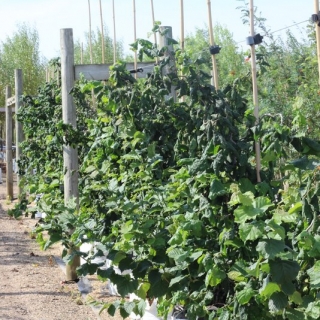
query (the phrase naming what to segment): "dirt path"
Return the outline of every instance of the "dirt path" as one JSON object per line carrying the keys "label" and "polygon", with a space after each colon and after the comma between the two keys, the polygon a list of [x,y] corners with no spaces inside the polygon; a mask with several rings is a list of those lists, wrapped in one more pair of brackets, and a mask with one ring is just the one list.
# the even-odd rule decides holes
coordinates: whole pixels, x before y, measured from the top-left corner
{"label": "dirt path", "polygon": [[[87,303],[85,298],[80,293],[77,284],[62,285],[61,281],[65,280],[65,276],[62,269],[56,262],[55,257],[59,257],[61,248],[57,247],[46,251],[41,251],[36,241],[32,239],[31,232],[37,221],[36,220],[24,217],[18,220],[12,219],[7,215],[7,211],[13,204],[8,205],[6,198],[6,194],[5,184],[0,184],[0,320],[74,320],[119,319],[119,317],[112,318],[104,312],[100,318]],[[96,291],[101,291],[101,284],[93,276],[89,279],[94,288],[92,293],[96,298],[100,298]]]}

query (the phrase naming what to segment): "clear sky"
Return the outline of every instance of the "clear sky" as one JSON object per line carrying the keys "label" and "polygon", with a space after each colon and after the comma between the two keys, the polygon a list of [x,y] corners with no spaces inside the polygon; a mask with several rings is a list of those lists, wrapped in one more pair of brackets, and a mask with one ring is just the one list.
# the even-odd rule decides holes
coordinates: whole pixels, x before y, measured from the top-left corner
{"label": "clear sky", "polygon": [[[0,42],[5,40],[7,36],[11,36],[16,29],[18,23],[25,22],[38,30],[40,41],[40,52],[48,59],[59,56],[60,48],[60,28],[73,28],[74,39],[82,40],[89,27],[88,0],[0,0]],[[305,20],[309,19],[314,12],[314,0],[254,0],[254,4],[267,20],[267,24],[271,30],[277,30]],[[211,0],[213,23],[219,23],[229,29],[233,34],[236,41],[243,41],[249,34],[249,27],[242,24],[241,13],[237,7],[242,5],[243,1],[235,0]],[[125,51],[129,53],[129,44],[133,42],[133,0],[115,0],[116,32],[118,40],[123,40]],[[155,20],[161,21],[163,25],[172,26],[174,38],[180,38],[180,0],[154,0]],[[208,13],[207,0],[184,0],[185,26],[185,35],[194,32],[196,27],[205,28],[208,23]],[[136,0],[137,38],[146,38],[152,27],[151,0]],[[113,34],[112,0],[102,0],[103,18],[111,37]],[[92,29],[100,28],[99,0],[90,0],[91,8]],[[298,27],[292,27],[295,33],[299,32]],[[298,25],[302,30],[306,23]],[[281,32],[276,34],[281,36]]]}

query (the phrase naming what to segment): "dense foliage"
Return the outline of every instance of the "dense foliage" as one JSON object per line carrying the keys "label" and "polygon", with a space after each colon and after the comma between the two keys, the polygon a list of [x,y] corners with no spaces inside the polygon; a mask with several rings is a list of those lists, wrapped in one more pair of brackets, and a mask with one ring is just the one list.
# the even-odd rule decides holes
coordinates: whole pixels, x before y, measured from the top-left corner
{"label": "dense foliage", "polygon": [[[235,79],[218,92],[208,83],[209,77],[204,71],[205,58],[192,59],[178,49],[175,53],[176,69],[165,75],[161,72],[169,62],[168,58],[162,60],[147,78],[138,82],[127,72],[124,62],[112,66],[109,80],[104,83],[93,83],[81,80],[73,90],[78,109],[77,130],[61,124],[60,89],[53,81],[40,89],[37,97],[24,97],[25,107],[18,116],[26,129],[25,156],[20,163],[27,194],[44,193],[36,208],[48,215],[38,230],[38,240],[44,249],[59,240],[68,248],[77,248],[84,242],[97,243],[94,253],[89,254],[75,249],[71,255],[63,254],[67,263],[76,255],[82,256],[87,262],[77,269],[80,276],[96,273],[103,280],[109,279],[116,284],[121,297],[120,301],[103,306],[112,315],[118,307],[123,318],[131,313],[142,314],[148,300],[158,299],[158,313],[165,318],[177,304],[185,309],[188,319],[316,319],[320,318],[319,289],[319,258],[320,254],[319,221],[319,164],[320,144],[307,136],[296,118],[293,127],[288,116],[285,120],[271,110],[256,124],[247,98],[250,87],[246,75]],[[80,177],[79,209],[74,202],[63,204],[62,182],[63,173],[61,149],[65,142],[79,147]],[[261,182],[256,182],[254,143],[261,142],[262,158]],[[139,40],[139,52],[152,56],[163,55],[164,50],[157,50],[150,42]],[[94,258],[107,254],[113,265],[108,268],[95,262]],[[96,112],[88,107],[93,89],[95,96]],[[169,94],[173,85],[181,100],[176,102]],[[134,292],[141,300],[127,301],[126,296]],[[131,275],[116,273],[115,266],[122,271],[131,269]],[[17,216],[22,212],[17,208],[10,213]],[[42,237],[45,230],[50,237]],[[30,174],[35,167],[38,172]]]}

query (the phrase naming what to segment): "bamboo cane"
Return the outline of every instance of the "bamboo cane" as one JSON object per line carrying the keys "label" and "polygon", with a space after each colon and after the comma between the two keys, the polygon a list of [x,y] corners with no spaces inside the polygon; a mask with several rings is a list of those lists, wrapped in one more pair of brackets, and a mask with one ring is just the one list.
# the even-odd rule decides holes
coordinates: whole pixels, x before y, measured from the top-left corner
{"label": "bamboo cane", "polygon": [[115,14],[115,4],[114,0],[113,1],[113,21],[114,35],[113,39],[114,43],[114,56],[113,58],[115,64],[116,62],[116,56],[117,52],[116,45],[116,29]]}
{"label": "bamboo cane", "polygon": [[92,48],[92,44],[91,33],[92,35],[91,26],[91,15],[90,0],[88,0],[89,16],[89,41],[90,57],[90,61],[92,65],[93,61],[93,57]]}
{"label": "bamboo cane", "polygon": [[[152,18],[152,22],[154,28],[155,25],[155,20],[154,7],[153,0],[151,0],[151,4]],[[154,33],[154,42],[157,48],[157,36],[155,32]],[[157,64],[159,60],[157,56],[156,61]]]}
{"label": "bamboo cane", "polygon": [[[185,43],[184,26],[184,1],[182,0],[180,0],[180,43],[181,51],[183,52],[185,47]],[[185,96],[181,96],[179,100],[180,102],[184,102],[185,100]],[[181,71],[181,76],[183,76],[182,69]]]}
{"label": "bamboo cane", "polygon": [[184,31],[184,1],[182,0],[180,0],[180,12],[181,20],[181,24],[180,29],[181,27],[180,39],[181,37],[180,42],[181,50],[184,51],[185,40]]}
{"label": "bamboo cane", "polygon": [[80,54],[80,63],[83,64],[83,43],[81,43],[81,47],[80,51],[81,49]]}
{"label": "bamboo cane", "polygon": [[[252,78],[253,94],[254,114],[256,121],[256,126],[259,122],[259,115],[258,96],[258,92],[256,71],[256,61],[255,44],[251,45],[251,62]],[[255,144],[256,162],[256,168],[257,182],[261,182],[260,169],[261,171],[261,159],[260,142],[256,140]],[[255,35],[254,28],[254,11],[253,0],[250,0],[250,6],[249,10],[250,18],[250,33],[252,37]]]}
{"label": "bamboo cane", "polygon": [[[219,89],[218,78],[217,65],[216,58],[214,54],[211,55],[212,59],[212,77],[211,81],[212,85],[214,85],[217,91]],[[210,43],[211,46],[214,46],[213,26],[212,20],[211,7],[211,1],[209,0],[207,0],[208,10],[209,29]]]}
{"label": "bamboo cane", "polygon": [[[133,0],[133,9],[134,25],[134,41],[135,43],[137,39],[136,34],[136,9],[135,0]],[[137,70],[137,51],[135,51],[134,54],[134,69]],[[137,78],[137,73],[135,73],[135,78]]]}
{"label": "bamboo cane", "polygon": [[101,29],[101,38],[102,54],[102,62],[104,65],[105,61],[105,50],[104,35],[103,20],[102,7],[101,0],[99,0],[100,8],[100,13]]}
{"label": "bamboo cane", "polygon": [[[318,22],[316,22],[315,24],[316,38],[317,44],[317,48],[318,66],[319,78],[318,82],[320,86],[320,27],[318,26]],[[319,0],[314,0],[314,4],[315,14],[319,15]]]}

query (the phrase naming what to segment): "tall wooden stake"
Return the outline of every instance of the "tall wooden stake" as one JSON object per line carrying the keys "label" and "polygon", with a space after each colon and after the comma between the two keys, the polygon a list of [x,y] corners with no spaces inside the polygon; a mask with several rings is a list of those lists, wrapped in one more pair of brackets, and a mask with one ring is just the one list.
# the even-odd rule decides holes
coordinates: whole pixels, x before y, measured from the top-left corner
{"label": "tall wooden stake", "polygon": [[93,64],[93,60],[92,43],[92,38],[91,21],[91,13],[90,0],[88,0],[88,4],[89,18],[89,41],[90,57],[90,63]]}
{"label": "tall wooden stake", "polygon": [[80,63],[83,64],[83,43],[81,43],[81,46],[80,51],[81,49],[80,56]]}
{"label": "tall wooden stake", "polygon": [[[133,9],[134,25],[134,41],[135,43],[137,39],[136,34],[136,9],[135,0],[133,0]],[[134,69],[137,70],[137,53],[135,50],[134,55]],[[137,73],[135,73],[135,78],[137,78]]]}
{"label": "tall wooden stake", "polygon": [[116,30],[115,13],[115,4],[114,0],[113,1],[113,22],[114,34],[113,38],[114,44],[114,53],[113,58],[115,64],[116,62],[117,49],[116,46]]}
{"label": "tall wooden stake", "polygon": [[[22,105],[21,99],[23,92],[23,74],[21,69],[15,69],[15,114],[17,115]],[[16,126],[16,162],[17,164],[19,160],[21,155],[21,148],[20,144],[22,143],[24,139],[23,128],[21,123],[16,118],[15,122]],[[18,173],[17,175],[18,193],[18,197],[22,194],[22,189],[20,185],[20,177]]]}
{"label": "tall wooden stake", "polygon": [[7,198],[11,200],[13,200],[13,176],[12,145],[12,137],[13,139],[12,130],[12,110],[10,105],[8,105],[8,99],[11,98],[11,87],[7,85],[6,90],[6,102],[5,106],[6,118],[6,182]]}
{"label": "tall wooden stake", "polygon": [[[165,26],[161,26],[160,29],[160,34],[161,32],[159,44],[160,48],[166,47],[167,48],[164,54],[164,58],[169,57],[170,58],[169,62],[162,70],[163,75],[170,73],[175,66],[175,62],[174,55],[173,45],[168,43],[170,42],[167,40],[172,38],[172,27]],[[172,86],[171,89],[171,94],[170,94],[174,101],[176,101],[176,94],[175,87]]]}
{"label": "tall wooden stake", "polygon": [[[76,110],[73,98],[70,92],[74,85],[74,54],[73,29],[61,29],[60,33],[61,41],[61,77],[62,81],[61,88],[62,100],[63,122],[76,128]],[[64,199],[66,205],[71,199],[75,198],[77,202],[79,201],[78,184],[78,150],[69,145],[64,145],[63,148],[64,170]],[[75,280],[77,277],[76,269],[80,264],[80,257],[76,256],[71,263],[66,265],[66,274],[67,280]],[[70,248],[68,253],[72,253],[72,248]]]}
{"label": "tall wooden stake", "polygon": [[[318,26],[318,22],[316,22],[315,25],[316,37],[317,43],[317,47],[318,65],[319,79],[318,81],[320,86],[320,27]],[[315,14],[319,15],[319,0],[314,0],[314,4]]]}
{"label": "tall wooden stake", "polygon": [[102,62],[104,65],[105,61],[105,52],[104,35],[104,31],[103,20],[102,7],[101,0],[99,0],[100,6],[100,13],[101,29],[101,38],[102,54]]}
{"label": "tall wooden stake", "polygon": [[[215,86],[216,90],[220,89],[219,88],[218,79],[217,65],[216,58],[214,54],[211,55],[212,59],[212,75],[211,84]],[[212,16],[211,11],[211,1],[209,0],[207,0],[208,10],[209,29],[210,43],[211,47],[215,45],[214,41],[213,30]]]}
{"label": "tall wooden stake", "polygon": [[[182,0],[180,0],[180,44],[181,50],[183,53],[185,45],[184,27],[184,1]],[[180,102],[184,102],[185,100],[185,96],[181,96],[179,100]],[[181,72],[181,76],[183,76],[182,70]]]}
{"label": "tall wooden stake", "polygon": [[[251,61],[252,77],[253,95],[254,111],[254,115],[256,120],[256,124],[260,123],[259,122],[259,117],[258,94],[257,79],[256,72],[257,74],[256,63],[256,59],[255,46],[253,43],[251,46]],[[257,182],[261,182],[261,178],[260,174],[261,168],[261,159],[260,142],[256,140],[255,144],[256,160],[256,168]],[[255,34],[254,27],[254,11],[253,0],[250,0],[250,6],[249,10],[250,18],[250,31],[252,38]]]}
{"label": "tall wooden stake", "polygon": [[[153,23],[152,29],[155,25],[155,20],[154,7],[153,0],[151,0],[151,4],[152,18],[152,25]],[[154,42],[157,47],[157,36],[155,32],[154,33]],[[156,59],[156,63],[158,63],[158,56]]]}
{"label": "tall wooden stake", "polygon": [[182,0],[180,0],[180,15],[181,19],[180,28],[180,42],[181,50],[184,51],[185,40],[184,33],[184,1]]}

